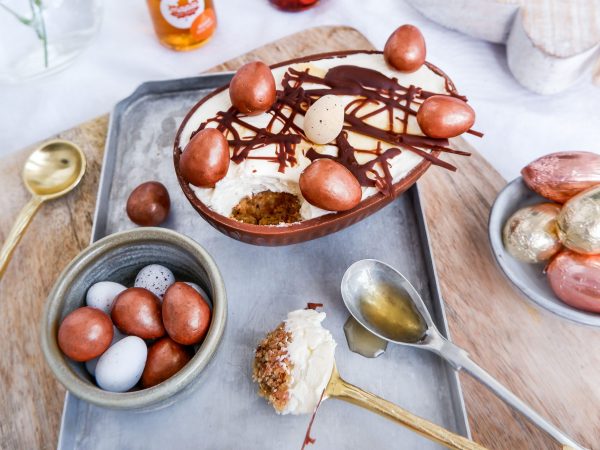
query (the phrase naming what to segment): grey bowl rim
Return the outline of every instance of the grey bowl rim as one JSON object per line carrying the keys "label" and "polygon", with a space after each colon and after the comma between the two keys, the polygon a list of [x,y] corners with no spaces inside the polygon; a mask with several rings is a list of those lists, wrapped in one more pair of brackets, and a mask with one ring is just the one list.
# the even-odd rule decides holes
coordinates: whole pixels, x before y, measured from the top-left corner
{"label": "grey bowl rim", "polygon": [[[141,409],[154,406],[168,399],[184,389],[197,378],[215,354],[223,336],[227,319],[227,298],[223,278],[213,258],[202,246],[192,239],[172,230],[154,227],[129,229],[109,235],[97,241],[80,252],[63,270],[57,279],[46,300],[42,320],[41,344],[45,359],[58,381],[70,392],[77,397],[90,403],[107,408],[124,410]],[[153,387],[131,392],[119,393],[105,391],[94,385],[83,381],[70,366],[58,346],[57,338],[53,333],[53,323],[59,319],[64,305],[65,294],[74,280],[84,268],[95,263],[96,258],[123,245],[134,245],[150,242],[166,242],[184,249],[197,258],[206,271],[213,288],[212,302],[213,306],[211,324],[202,344],[188,364],[169,379]]]}
{"label": "grey bowl rim", "polygon": [[[505,255],[511,257],[504,248],[502,240],[502,233],[503,225],[501,222],[501,216],[505,213],[507,205],[504,203],[504,199],[511,190],[517,187],[521,189],[528,189],[521,176],[519,176],[506,184],[506,185],[498,194],[491,208],[488,223],[488,232],[489,240],[494,258],[499,268],[512,285],[537,306],[554,314],[575,323],[592,327],[600,327],[600,314],[590,313],[577,309],[566,304],[555,296],[556,302],[548,299],[547,296],[540,293],[535,289],[531,287],[527,281],[513,273],[504,263],[501,255]],[[540,197],[541,201],[551,202]]]}

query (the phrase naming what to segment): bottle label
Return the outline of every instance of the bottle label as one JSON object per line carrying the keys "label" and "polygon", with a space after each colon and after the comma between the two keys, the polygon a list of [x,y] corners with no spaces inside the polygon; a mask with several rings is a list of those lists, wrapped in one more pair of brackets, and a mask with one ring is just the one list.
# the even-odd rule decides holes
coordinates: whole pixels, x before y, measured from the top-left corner
{"label": "bottle label", "polygon": [[160,5],[160,10],[162,15],[167,22],[174,27],[180,29],[189,29],[194,21],[204,10],[204,0],[161,0]]}

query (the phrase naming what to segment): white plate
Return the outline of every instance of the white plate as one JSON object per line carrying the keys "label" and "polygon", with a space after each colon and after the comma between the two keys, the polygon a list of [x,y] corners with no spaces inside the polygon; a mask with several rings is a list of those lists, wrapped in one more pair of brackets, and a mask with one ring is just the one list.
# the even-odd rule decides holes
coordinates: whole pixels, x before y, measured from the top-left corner
{"label": "white plate", "polygon": [[506,221],[514,212],[523,207],[549,201],[533,192],[526,186],[520,176],[507,185],[499,194],[491,210],[488,227],[489,236],[493,253],[499,266],[512,283],[526,296],[539,306],[560,316],[579,323],[600,327],[600,314],[585,312],[574,308],[562,302],[551,289],[543,270],[546,264],[529,264],[518,261],[505,250],[502,239],[502,230]]}

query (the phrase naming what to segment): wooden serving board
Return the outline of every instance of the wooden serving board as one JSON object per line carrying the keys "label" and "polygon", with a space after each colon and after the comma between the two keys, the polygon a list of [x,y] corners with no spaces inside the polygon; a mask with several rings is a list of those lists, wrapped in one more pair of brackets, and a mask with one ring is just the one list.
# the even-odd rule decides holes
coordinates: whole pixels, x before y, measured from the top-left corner
{"label": "wooden serving board", "polygon": [[[534,307],[511,287],[494,263],[487,239],[487,220],[491,204],[506,181],[464,140],[457,140],[455,144],[474,153],[471,157],[448,157],[460,169],[456,174],[434,166],[420,181],[433,249],[453,339],[470,352],[473,358],[537,410],[589,448],[600,448],[600,384],[597,380],[600,368],[600,331],[567,322]],[[39,343],[39,330],[44,300],[58,274],[71,258],[88,245],[107,127],[107,115],[57,135],[77,142],[87,155],[89,167],[81,186],[65,198],[43,206],[22,241],[0,285],[0,355],[0,449],[55,448],[59,428],[64,392],[44,362]],[[553,442],[529,425],[525,419],[512,412],[484,388],[465,375],[461,376],[474,439],[492,449],[533,449],[558,448]],[[243,63],[258,58],[269,63],[318,52],[351,49],[371,49],[371,44],[356,30],[345,27],[318,27],[287,37],[216,67],[212,71],[233,70]],[[0,239],[4,239],[13,221],[28,195],[20,180],[21,167],[32,146],[0,163],[0,176],[3,192],[0,198]],[[461,88],[468,95],[468,85]]]}

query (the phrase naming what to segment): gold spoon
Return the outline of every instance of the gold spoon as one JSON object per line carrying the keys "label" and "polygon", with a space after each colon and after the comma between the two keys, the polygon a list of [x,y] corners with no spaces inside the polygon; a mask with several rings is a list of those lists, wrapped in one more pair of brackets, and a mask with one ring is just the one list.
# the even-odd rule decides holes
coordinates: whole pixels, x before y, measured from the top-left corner
{"label": "gold spoon", "polygon": [[60,197],[68,193],[78,185],[86,170],[86,162],[85,155],[79,147],[71,142],[63,140],[52,140],[45,143],[31,154],[25,163],[22,177],[25,185],[32,195],[31,199],[22,209],[17,218],[0,251],[0,278],[2,278],[12,254],[36,212],[43,202]]}
{"label": "gold spoon", "polygon": [[396,405],[361,389],[347,382],[340,377],[336,365],[334,364],[331,377],[325,389],[324,398],[337,398],[359,406],[388,418],[418,433],[427,438],[454,450],[486,450],[484,447],[462,436],[455,434],[444,428],[415,415]]}

